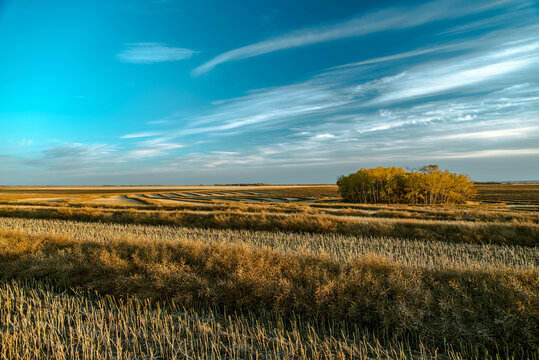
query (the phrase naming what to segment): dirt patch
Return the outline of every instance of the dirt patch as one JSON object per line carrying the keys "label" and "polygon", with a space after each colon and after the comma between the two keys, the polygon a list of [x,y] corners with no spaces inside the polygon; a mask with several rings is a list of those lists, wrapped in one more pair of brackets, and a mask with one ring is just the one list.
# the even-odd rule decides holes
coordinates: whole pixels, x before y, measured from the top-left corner
{"label": "dirt patch", "polygon": [[17,202],[42,202],[53,203],[63,201],[67,199],[68,198],[62,197],[58,198],[30,198],[17,200]]}
{"label": "dirt patch", "polygon": [[118,195],[114,196],[104,196],[94,199],[82,202],[85,204],[92,204],[113,205],[145,205],[142,201],[135,199],[128,198],[124,195]]}

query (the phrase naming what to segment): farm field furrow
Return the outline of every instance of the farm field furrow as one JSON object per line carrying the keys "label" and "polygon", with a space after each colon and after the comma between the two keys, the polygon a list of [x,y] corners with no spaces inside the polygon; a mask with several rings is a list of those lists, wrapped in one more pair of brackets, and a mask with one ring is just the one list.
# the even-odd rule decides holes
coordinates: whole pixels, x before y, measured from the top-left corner
{"label": "farm field furrow", "polygon": [[412,218],[361,216],[350,216],[347,212],[340,216],[308,211],[303,208],[276,208],[272,206],[260,207],[239,207],[234,209],[232,204],[223,206],[218,204],[212,211],[201,211],[208,209],[195,207],[167,208],[158,210],[125,208],[75,207],[64,206],[54,207],[24,205],[18,206],[0,206],[0,216],[11,217],[41,218],[139,224],[153,224],[226,229],[274,230],[302,232],[338,233],[340,234],[432,240],[451,242],[485,244],[510,244],[534,247],[538,245],[539,225],[528,217],[516,213],[523,221],[481,221],[431,220]]}
{"label": "farm field furrow", "polygon": [[335,260],[346,261],[365,255],[377,255],[408,266],[433,267],[479,268],[484,269],[492,267],[528,269],[533,270],[539,268],[539,254],[534,247],[464,244],[457,244],[435,241],[412,240],[384,237],[351,236],[336,234],[305,234],[273,231],[225,230],[215,229],[181,228],[170,226],[132,225],[92,223],[56,220],[0,218],[0,228],[20,231],[34,235],[64,235],[82,241],[96,241],[105,243],[123,238],[128,239],[134,238],[152,242],[164,241],[169,242],[185,240],[199,241],[203,243],[230,243],[243,244],[260,248],[268,248],[284,252],[303,252],[328,256]]}

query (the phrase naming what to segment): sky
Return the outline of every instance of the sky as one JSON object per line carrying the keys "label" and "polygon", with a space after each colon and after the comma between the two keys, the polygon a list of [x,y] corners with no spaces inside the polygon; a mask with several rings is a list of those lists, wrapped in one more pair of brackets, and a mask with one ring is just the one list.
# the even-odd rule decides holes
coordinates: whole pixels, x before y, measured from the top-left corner
{"label": "sky", "polygon": [[534,0],[337,1],[106,0],[78,1],[0,0],[0,185],[92,185],[270,183],[334,183],[340,175],[376,166],[396,166],[413,169],[432,163],[455,172],[468,174],[476,181],[539,181],[539,4]]}

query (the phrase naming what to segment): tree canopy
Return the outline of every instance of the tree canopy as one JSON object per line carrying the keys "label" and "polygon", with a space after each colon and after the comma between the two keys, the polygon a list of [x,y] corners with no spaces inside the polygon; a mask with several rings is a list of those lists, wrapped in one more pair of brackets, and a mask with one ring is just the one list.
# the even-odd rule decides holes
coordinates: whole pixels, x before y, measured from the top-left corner
{"label": "tree canopy", "polygon": [[373,203],[396,203],[419,204],[461,204],[473,198],[476,193],[473,183],[468,175],[452,173],[447,170],[441,171],[437,165],[427,165],[418,170],[411,170],[407,171],[401,168],[393,167],[380,167],[368,169],[363,168],[356,172],[348,175],[339,177],[337,184],[341,195],[344,200],[352,202]]}

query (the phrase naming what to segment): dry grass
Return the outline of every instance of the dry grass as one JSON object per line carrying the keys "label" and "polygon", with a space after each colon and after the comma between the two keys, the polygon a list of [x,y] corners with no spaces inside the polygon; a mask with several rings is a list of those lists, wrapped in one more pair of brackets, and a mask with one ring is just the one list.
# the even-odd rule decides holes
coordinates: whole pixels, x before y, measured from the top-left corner
{"label": "dry grass", "polygon": [[72,238],[49,235],[33,236],[15,232],[6,232],[0,236],[0,276],[4,281],[12,279],[47,279],[62,287],[75,287],[118,296],[134,295],[190,306],[213,306],[230,311],[267,312],[285,317],[298,316],[315,321],[342,321],[392,339],[416,337],[429,344],[475,344],[490,350],[533,351],[539,344],[536,329],[539,322],[538,276],[534,271],[505,269],[495,270],[423,269],[404,266],[379,257],[368,256],[348,262],[336,262],[329,257],[279,252],[226,243],[205,244],[197,241],[155,242],[127,239],[110,242],[78,241]]}
{"label": "dry grass", "polygon": [[270,231],[260,231],[221,229],[180,228],[171,226],[133,225],[81,222],[54,220],[10,218],[0,218],[0,228],[15,230],[34,235],[47,234],[66,236],[83,241],[92,241],[107,243],[123,238],[134,238],[147,242],[165,241],[173,243],[179,241],[190,240],[207,244],[220,243],[243,244],[251,247],[272,249],[283,253],[298,252],[326,256],[337,262],[348,261],[369,254],[386,257],[393,261],[412,267],[445,268],[488,269],[492,267],[499,268],[513,268],[534,270],[539,268],[539,253],[535,248],[516,246],[504,246],[484,244],[463,244],[434,241],[410,240],[387,237],[369,237],[335,234],[297,233]]}
{"label": "dry grass", "polygon": [[478,191],[478,198],[482,201],[492,202],[513,203],[530,204],[539,205],[539,183],[502,183],[500,184],[476,184]]}
{"label": "dry grass", "polygon": [[31,218],[58,219],[131,224],[145,224],[227,229],[273,230],[301,232],[332,233],[380,237],[391,237],[477,244],[508,244],[534,247],[538,245],[539,233],[539,224],[528,222],[506,222],[450,221],[392,218],[380,218],[321,214],[299,213],[271,213],[259,212],[255,213],[238,211],[158,211],[93,208],[89,207],[81,208],[60,207],[56,208],[14,207],[1,207],[0,216]]}
{"label": "dry grass", "polygon": [[[420,345],[414,351],[407,342],[390,342],[379,339],[360,328],[336,323],[324,326],[296,318],[285,320],[266,314],[262,316],[251,314],[228,314],[217,311],[186,308],[171,303],[165,306],[134,298],[119,300],[112,297],[79,292],[73,293],[61,292],[45,282],[10,282],[0,285],[0,359],[10,360],[31,359],[82,359],[86,360],[163,359],[393,359],[470,359],[487,355],[476,347],[462,348],[442,348],[432,352]],[[538,358],[530,352],[530,358]]]}
{"label": "dry grass", "polygon": [[70,207],[75,209],[84,208],[88,209],[143,210],[179,211],[230,212],[286,214],[298,213],[313,215],[327,215],[369,217],[415,219],[428,220],[506,222],[510,221],[539,223],[539,213],[531,211],[516,210],[498,205],[464,206],[425,206],[331,203],[251,203],[244,201],[217,201],[202,197],[203,200],[168,200],[174,197],[160,199],[141,196],[125,195],[125,201],[115,203],[116,196],[105,198],[100,203],[94,204],[101,197],[79,197],[60,202],[45,199],[36,201],[29,201],[20,198],[3,201],[0,205],[21,208],[45,209]]}
{"label": "dry grass", "polygon": [[284,187],[127,188],[0,189],[0,230],[0,359],[79,358],[90,359],[175,358],[212,359],[335,358],[441,359],[474,358],[538,358],[539,286],[538,264],[539,213],[534,211],[533,186],[519,192],[495,185],[489,196],[493,199],[507,198],[512,190],[517,201],[528,206],[516,209],[502,205],[432,206],[396,206],[341,203],[332,193],[336,186]]}

